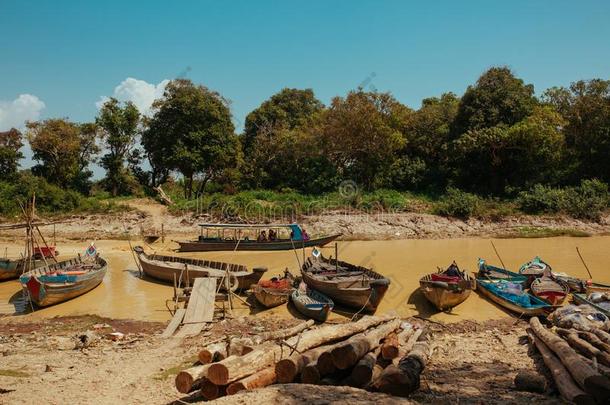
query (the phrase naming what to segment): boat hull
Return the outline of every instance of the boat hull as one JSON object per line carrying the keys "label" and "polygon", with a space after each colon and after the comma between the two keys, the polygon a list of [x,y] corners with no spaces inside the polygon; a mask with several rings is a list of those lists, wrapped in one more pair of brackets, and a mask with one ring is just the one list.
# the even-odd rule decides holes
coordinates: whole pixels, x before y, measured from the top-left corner
{"label": "boat hull", "polygon": [[296,289],[291,293],[291,300],[298,312],[307,317],[322,323],[326,321],[330,313],[334,307],[333,301],[329,298],[317,292],[311,291],[306,292]]}
{"label": "boat hull", "polygon": [[431,275],[429,274],[420,279],[420,290],[427,300],[431,303],[440,311],[446,311],[452,309],[466,300],[470,295],[473,288],[473,284],[471,280],[463,280],[459,283],[455,284],[450,284],[442,282],[434,281],[431,279]]}
{"label": "boat hull", "polygon": [[481,295],[500,306],[512,312],[522,316],[546,316],[547,312],[553,307],[541,301],[542,306],[530,308],[526,308],[518,305],[500,296],[495,294],[487,288],[484,282],[477,280],[477,287],[476,289]]}
{"label": "boat hull", "polygon": [[[0,259],[0,281],[10,280],[19,278],[23,271],[23,265],[24,263],[22,259],[13,260],[11,259],[6,259],[2,258],[4,259]],[[42,260],[35,260],[32,262],[33,268],[37,268],[45,265],[45,262]]]}
{"label": "boat hull", "polygon": [[307,241],[294,241],[286,240],[271,242],[243,241],[177,241],[180,246],[178,251],[185,252],[225,251],[264,251],[289,250],[307,247],[323,246],[337,239],[342,234],[337,234],[321,238],[311,239]]}
{"label": "boat hull", "polygon": [[291,289],[286,290],[282,290],[270,288],[265,288],[258,285],[255,285],[252,290],[255,297],[260,304],[267,308],[272,308],[284,304],[288,302],[289,297],[293,290]]}
{"label": "boat hull", "polygon": [[[541,284],[543,278],[536,278],[532,283],[530,287],[532,294],[537,297],[544,301],[548,302],[550,305],[557,306],[562,304],[567,296],[569,292],[570,288],[567,284],[555,281],[555,287],[550,289],[544,288]],[[562,291],[558,291],[559,288]]]}

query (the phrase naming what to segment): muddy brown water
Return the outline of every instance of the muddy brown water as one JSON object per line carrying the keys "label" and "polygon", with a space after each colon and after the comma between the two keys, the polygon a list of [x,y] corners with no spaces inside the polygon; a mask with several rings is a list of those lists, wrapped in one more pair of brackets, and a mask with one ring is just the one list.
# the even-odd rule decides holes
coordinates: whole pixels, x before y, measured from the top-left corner
{"label": "muddy brown water", "polygon": [[[475,292],[463,303],[448,313],[438,313],[418,291],[420,277],[435,270],[439,266],[446,266],[453,260],[469,271],[475,270],[477,258],[485,258],[491,264],[500,264],[489,239],[468,239],[363,241],[338,242],[339,259],[373,268],[391,279],[391,286],[377,313],[395,312],[403,317],[416,315],[442,322],[495,319],[510,316],[506,312],[482,298]],[[103,240],[95,242],[99,252],[109,261],[109,270],[102,284],[92,291],[70,301],[22,315],[24,304],[20,298],[20,284],[14,281],[0,283],[0,313],[11,314],[22,319],[35,319],[69,315],[95,314],[106,317],[161,321],[169,320],[170,315],[164,303],[173,296],[173,286],[140,278],[127,241]],[[610,235],[585,238],[493,239],[494,243],[507,267],[514,271],[523,263],[538,255],[551,264],[554,270],[585,278],[589,277],[576,252],[578,246],[596,281],[610,283]],[[298,274],[298,262],[303,262],[302,251],[281,251],[277,252],[239,252],[175,253],[171,254],[238,263],[250,266],[265,266],[269,268],[266,278],[279,274],[286,267]],[[264,316],[298,316],[293,308],[284,306],[269,310],[249,310],[242,304],[235,314],[241,315],[256,312]],[[72,242],[58,245],[63,259],[84,250],[86,244]],[[7,248],[9,256],[19,256],[22,243],[2,243],[0,247],[2,254]],[[156,242],[153,246],[158,252],[167,252],[176,247],[169,242],[164,246]],[[334,245],[321,249],[326,256],[334,255]],[[334,317],[351,316],[340,308]]]}

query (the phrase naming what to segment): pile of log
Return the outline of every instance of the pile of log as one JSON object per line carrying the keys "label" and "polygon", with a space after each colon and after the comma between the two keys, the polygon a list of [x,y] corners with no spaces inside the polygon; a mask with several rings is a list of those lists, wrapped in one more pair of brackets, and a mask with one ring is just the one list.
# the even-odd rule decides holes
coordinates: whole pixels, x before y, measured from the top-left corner
{"label": "pile of log", "polygon": [[545,365],[549,368],[559,392],[563,398],[570,402],[581,404],[610,403],[610,334],[600,329],[594,328],[579,328],[577,323],[570,329],[557,327],[550,329],[541,324],[538,318],[533,317],[530,321],[530,327],[528,331],[530,342],[541,354]]}
{"label": "pile of log", "polygon": [[233,339],[228,342],[219,342],[209,345],[198,352],[199,364],[180,372],[176,377],[175,384],[178,391],[185,394],[198,390],[203,398],[210,400],[225,395],[231,395],[244,390],[250,390],[278,383],[291,383],[295,382],[325,385],[344,385],[401,396],[406,396],[418,389],[421,375],[430,354],[430,348],[423,330],[392,316],[366,316],[357,321],[312,328],[313,322],[309,321],[286,330],[263,334],[251,339]]}

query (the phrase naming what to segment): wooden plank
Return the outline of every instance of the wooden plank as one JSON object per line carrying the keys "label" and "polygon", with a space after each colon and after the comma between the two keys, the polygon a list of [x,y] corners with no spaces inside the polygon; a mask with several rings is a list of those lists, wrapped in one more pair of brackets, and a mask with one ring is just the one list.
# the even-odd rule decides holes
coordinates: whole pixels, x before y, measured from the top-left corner
{"label": "wooden plank", "polygon": [[177,328],[178,328],[182,321],[186,312],[186,309],[182,308],[180,308],[176,310],[176,311],[170,322],[162,334],[161,337],[167,338],[172,336]]}
{"label": "wooden plank", "polygon": [[203,328],[206,322],[211,322],[213,318],[216,287],[216,278],[204,278],[200,277],[195,279],[191,294],[184,318],[183,323],[184,325],[176,335],[180,337],[193,336],[199,334]]}

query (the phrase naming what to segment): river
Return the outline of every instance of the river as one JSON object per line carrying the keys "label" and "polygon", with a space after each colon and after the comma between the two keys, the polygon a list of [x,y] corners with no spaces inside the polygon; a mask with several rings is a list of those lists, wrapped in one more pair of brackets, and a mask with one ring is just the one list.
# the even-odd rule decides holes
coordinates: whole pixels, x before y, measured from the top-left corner
{"label": "river", "polygon": [[[401,316],[420,316],[442,322],[450,322],[468,319],[479,321],[510,316],[505,312],[473,292],[470,298],[449,313],[438,313],[418,291],[420,277],[436,270],[437,266],[446,267],[454,259],[462,269],[475,270],[478,257],[485,258],[491,264],[500,264],[489,239],[463,239],[364,241],[338,242],[339,259],[373,268],[391,280],[391,285],[377,313],[394,312]],[[23,319],[35,319],[59,316],[93,314],[113,318],[127,318],[140,320],[165,321],[171,318],[164,301],[172,298],[174,287],[140,278],[127,241],[113,240],[96,241],[97,250],[109,261],[109,270],[102,284],[91,292],[67,302],[26,314],[14,315]],[[596,281],[610,284],[610,235],[581,238],[564,237],[532,239],[493,239],[494,243],[503,261],[509,269],[516,271],[520,265],[538,255],[550,264],[554,270],[587,279],[587,272],[575,251],[578,246]],[[172,254],[238,263],[250,266],[265,266],[269,268],[266,278],[280,273],[286,267],[298,274],[298,263],[302,261],[302,251],[281,251],[277,252],[224,252]],[[0,313],[10,314],[23,308],[20,299],[20,284],[16,281],[0,282]],[[85,243],[68,242],[57,245],[63,258],[85,250]],[[295,311],[285,306],[260,312],[264,316],[291,316]],[[0,245],[2,255],[7,249],[9,256],[18,256],[22,243]],[[168,242],[165,247],[157,243],[153,247],[159,252],[171,249],[175,246]],[[321,250],[327,256],[334,255],[334,245]],[[249,314],[249,310],[243,306],[234,313],[238,315]]]}

